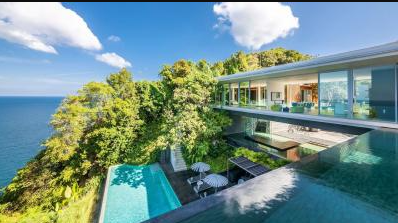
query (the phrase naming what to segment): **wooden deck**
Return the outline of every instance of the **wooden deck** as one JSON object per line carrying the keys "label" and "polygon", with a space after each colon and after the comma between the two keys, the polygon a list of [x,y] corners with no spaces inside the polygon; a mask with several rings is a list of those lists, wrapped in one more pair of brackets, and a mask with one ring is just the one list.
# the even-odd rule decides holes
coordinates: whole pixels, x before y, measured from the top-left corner
{"label": "wooden deck", "polygon": [[184,205],[191,202],[199,199],[199,197],[194,191],[190,184],[187,181],[188,178],[192,176],[192,174],[190,170],[184,171],[174,172],[172,166],[168,163],[162,163],[161,161],[161,166],[164,172],[174,191],[179,199],[181,204]]}

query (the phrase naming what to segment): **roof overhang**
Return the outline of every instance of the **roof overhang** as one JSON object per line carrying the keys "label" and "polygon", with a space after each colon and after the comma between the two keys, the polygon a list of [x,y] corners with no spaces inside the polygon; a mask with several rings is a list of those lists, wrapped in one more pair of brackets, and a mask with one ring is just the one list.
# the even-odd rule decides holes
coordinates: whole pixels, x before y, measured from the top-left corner
{"label": "roof overhang", "polygon": [[361,67],[394,64],[398,62],[398,42],[395,42],[387,44],[348,52],[315,58],[310,60],[298,62],[282,65],[265,68],[253,71],[240,73],[218,77],[218,81],[222,83],[236,82],[239,81],[255,80],[267,78],[280,77],[323,72],[337,70],[351,69]]}

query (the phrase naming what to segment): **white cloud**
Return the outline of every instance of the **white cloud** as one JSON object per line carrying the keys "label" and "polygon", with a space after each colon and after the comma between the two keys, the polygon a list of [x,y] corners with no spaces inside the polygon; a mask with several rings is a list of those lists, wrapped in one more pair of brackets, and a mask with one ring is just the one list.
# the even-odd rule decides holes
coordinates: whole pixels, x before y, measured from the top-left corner
{"label": "white cloud", "polygon": [[107,38],[108,40],[113,42],[117,42],[121,41],[121,38],[118,36],[112,35]]}
{"label": "white cloud", "polygon": [[104,54],[99,54],[95,56],[96,60],[103,62],[111,66],[119,68],[131,67],[131,63],[127,61],[123,58],[115,53],[102,53]]}
{"label": "white cloud", "polygon": [[264,45],[272,42],[281,37],[283,38],[292,33],[292,30],[299,28],[299,19],[294,16],[290,7],[277,2],[253,2],[249,3],[243,2],[239,3],[235,2],[224,3],[215,4],[213,8],[214,13],[218,16],[218,22],[214,27],[223,31],[224,30],[229,30],[234,39],[238,44],[248,48],[256,50],[260,48]]}
{"label": "white cloud", "polygon": [[20,44],[34,50],[50,53],[57,53],[55,46],[63,45],[80,48],[88,50],[100,50],[102,47],[100,42],[90,29],[85,21],[75,12],[66,8],[60,3],[2,3],[0,5],[0,37],[10,42]]}

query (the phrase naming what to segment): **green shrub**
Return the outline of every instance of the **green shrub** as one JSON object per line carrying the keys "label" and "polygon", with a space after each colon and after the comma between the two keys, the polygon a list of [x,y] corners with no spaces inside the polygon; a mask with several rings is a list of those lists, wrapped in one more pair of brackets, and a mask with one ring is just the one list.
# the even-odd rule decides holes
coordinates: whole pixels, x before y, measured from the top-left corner
{"label": "green shrub", "polygon": [[304,106],[294,106],[290,108],[290,112],[293,113],[304,113]]}
{"label": "green shrub", "polygon": [[271,105],[271,110],[274,111],[281,111],[282,109],[282,105],[278,104],[273,104],[275,105]]}
{"label": "green shrub", "polygon": [[209,164],[211,168],[211,172],[216,173],[218,173],[226,171],[228,168],[228,167],[232,166],[232,164],[228,164],[228,158],[230,158],[230,156],[229,156],[225,154],[215,157],[211,157],[209,156],[205,157],[203,161],[208,164]]}
{"label": "green shrub", "polygon": [[285,165],[289,163],[289,161],[282,159],[275,160],[271,158],[270,157],[269,155],[264,152],[256,152],[243,147],[239,147],[241,148],[236,149],[234,153],[234,157],[243,156],[254,162],[261,164],[268,167],[272,169],[275,169]]}

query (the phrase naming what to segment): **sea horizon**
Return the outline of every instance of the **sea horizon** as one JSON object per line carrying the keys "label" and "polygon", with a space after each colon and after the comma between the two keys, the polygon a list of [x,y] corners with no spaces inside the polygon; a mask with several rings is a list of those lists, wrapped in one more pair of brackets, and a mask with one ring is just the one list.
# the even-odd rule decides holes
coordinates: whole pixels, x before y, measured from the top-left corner
{"label": "sea horizon", "polygon": [[33,158],[43,149],[42,142],[48,138],[51,134],[52,130],[49,124],[52,115],[56,110],[64,97],[48,96],[0,96],[0,161],[3,165],[0,165],[0,188],[8,185],[19,169],[25,166],[25,164]]}

